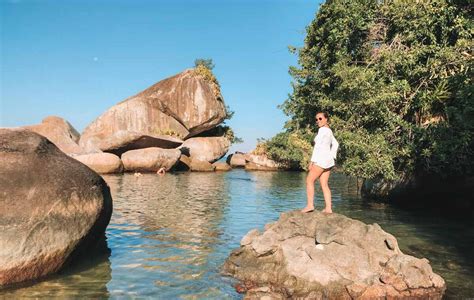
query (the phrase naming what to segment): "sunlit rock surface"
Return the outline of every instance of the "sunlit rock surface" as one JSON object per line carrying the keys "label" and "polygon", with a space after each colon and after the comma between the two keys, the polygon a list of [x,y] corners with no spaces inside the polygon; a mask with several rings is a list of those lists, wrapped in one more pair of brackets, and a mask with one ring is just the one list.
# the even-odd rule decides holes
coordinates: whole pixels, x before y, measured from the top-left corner
{"label": "sunlit rock surface", "polygon": [[36,279],[60,270],[63,266],[103,237],[112,213],[112,201],[109,188],[102,178],[86,166],[63,153],[47,139],[40,135],[25,129],[0,129],[0,286],[23,281]]}
{"label": "sunlit rock surface", "polygon": [[88,153],[90,154],[74,155],[70,155],[75,159],[86,165],[96,172],[100,174],[117,173],[121,173],[123,170],[123,165],[121,159],[117,155],[110,153]]}
{"label": "sunlit rock surface", "polygon": [[281,166],[276,162],[270,159],[264,155],[246,154],[245,157],[245,169],[249,170],[264,171],[275,171],[281,169]]}
{"label": "sunlit rock surface", "polygon": [[154,172],[158,171],[162,167],[166,169],[166,171],[170,170],[178,161],[182,153],[177,149],[164,149],[156,147],[151,147],[149,148],[139,149],[135,150],[131,150],[127,152],[122,155],[122,160],[124,165],[125,171],[135,171]]}
{"label": "sunlit rock surface", "polygon": [[215,162],[224,156],[228,152],[230,145],[230,141],[226,137],[222,136],[218,136],[216,137],[195,137],[188,139],[182,144],[181,148],[185,149],[185,151],[189,153],[190,158],[194,160],[206,161],[211,163]]}
{"label": "sunlit rock surface", "polygon": [[145,136],[170,135],[185,139],[215,127],[223,121],[227,114],[222,96],[215,84],[195,73],[192,68],[183,72],[159,82],[139,93],[126,99],[112,107],[94,121],[84,130],[79,143],[83,148],[91,149],[95,148],[104,149],[103,141],[120,131],[136,132]]}
{"label": "sunlit rock surface", "polygon": [[70,154],[80,154],[84,153],[84,150],[80,148],[78,144],[80,137],[79,133],[74,129],[70,123],[63,119],[59,117],[55,116],[48,116],[42,120],[41,124],[26,126],[22,127],[35,132],[45,137],[55,144],[59,149],[65,153]]}

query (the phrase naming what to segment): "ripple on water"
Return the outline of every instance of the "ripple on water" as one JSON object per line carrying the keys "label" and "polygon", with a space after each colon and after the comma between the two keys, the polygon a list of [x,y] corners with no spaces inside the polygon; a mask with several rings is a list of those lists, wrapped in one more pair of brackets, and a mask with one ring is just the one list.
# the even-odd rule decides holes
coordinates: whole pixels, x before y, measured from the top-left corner
{"label": "ripple on water", "polygon": [[[147,174],[137,178],[130,174],[104,176],[111,189],[114,203],[114,212],[106,233],[107,240],[101,243],[88,258],[83,258],[60,273],[38,283],[20,288],[0,291],[0,296],[13,297],[87,297],[91,298],[124,297],[149,297],[167,299],[203,299],[242,298],[232,287],[233,279],[220,276],[219,269],[231,250],[239,246],[240,240],[252,228],[262,229],[266,223],[275,221],[282,212],[303,207],[305,203],[305,173],[293,172],[247,172],[243,170],[234,170],[226,173],[179,173],[162,176]],[[454,222],[403,211],[386,204],[369,204],[361,200],[357,192],[356,180],[336,173],[330,179],[334,210],[368,223],[379,223],[383,229],[395,235],[403,252],[419,257],[428,257],[435,271],[445,278],[448,284],[448,296],[467,297],[474,295],[474,267],[469,254],[474,245],[474,231],[472,222]],[[323,200],[318,186],[316,192],[316,206],[322,210]]]}

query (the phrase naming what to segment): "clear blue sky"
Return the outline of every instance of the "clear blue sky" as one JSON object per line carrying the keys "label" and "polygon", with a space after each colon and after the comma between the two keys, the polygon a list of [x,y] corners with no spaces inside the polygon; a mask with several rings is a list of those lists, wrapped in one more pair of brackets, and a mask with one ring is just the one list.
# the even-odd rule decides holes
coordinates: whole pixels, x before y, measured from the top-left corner
{"label": "clear blue sky", "polygon": [[0,0],[1,24],[0,127],[20,126],[39,123],[47,115],[57,115],[66,119],[80,132],[97,117],[113,105],[163,79],[193,66],[195,58],[212,58],[216,66],[214,72],[220,82],[225,101],[236,114],[228,123],[245,142],[234,146],[231,150],[250,151],[259,137],[269,138],[281,130],[287,117],[277,108],[291,92],[291,78],[288,73],[288,66],[297,64],[297,57],[286,50],[289,45],[303,46],[305,27],[312,21],[321,1],[288,0],[284,1],[193,1],[150,1],[130,0],[90,1],[86,0],[64,1]]}

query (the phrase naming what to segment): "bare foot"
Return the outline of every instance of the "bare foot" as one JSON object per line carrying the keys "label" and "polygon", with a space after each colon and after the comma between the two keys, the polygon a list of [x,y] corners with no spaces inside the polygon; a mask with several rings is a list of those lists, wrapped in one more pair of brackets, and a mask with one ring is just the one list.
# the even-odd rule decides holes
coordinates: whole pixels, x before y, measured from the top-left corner
{"label": "bare foot", "polygon": [[321,212],[325,214],[332,214],[332,210],[323,209]]}
{"label": "bare foot", "polygon": [[309,206],[305,207],[305,208],[301,210],[301,212],[306,213],[314,211],[314,207],[307,207]]}

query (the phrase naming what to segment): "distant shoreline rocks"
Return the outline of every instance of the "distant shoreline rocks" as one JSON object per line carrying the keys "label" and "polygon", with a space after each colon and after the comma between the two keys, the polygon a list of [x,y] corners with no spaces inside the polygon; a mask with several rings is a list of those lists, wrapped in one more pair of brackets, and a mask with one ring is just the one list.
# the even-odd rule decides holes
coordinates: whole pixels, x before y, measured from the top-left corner
{"label": "distant shoreline rocks", "polygon": [[66,120],[56,116],[46,117],[41,124],[23,127],[45,136],[63,152],[86,165],[99,174],[130,172],[155,172],[161,168],[171,171],[176,170],[201,171],[229,170],[233,168],[242,168],[253,171],[274,171],[283,169],[279,164],[262,155],[237,152],[230,155],[225,163],[216,163],[227,154],[232,143],[227,134],[228,126],[220,126],[228,114],[218,85],[193,69],[189,69],[163,80],[113,106],[88,125],[81,136]]}

